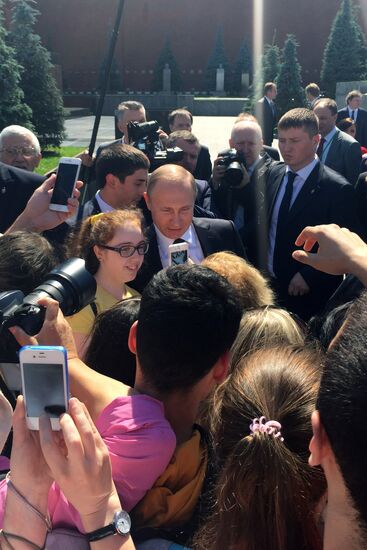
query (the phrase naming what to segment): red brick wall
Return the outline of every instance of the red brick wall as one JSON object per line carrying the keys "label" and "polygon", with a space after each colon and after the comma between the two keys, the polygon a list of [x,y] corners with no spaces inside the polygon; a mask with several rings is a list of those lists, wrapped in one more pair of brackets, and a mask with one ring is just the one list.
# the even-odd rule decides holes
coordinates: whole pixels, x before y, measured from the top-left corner
{"label": "red brick wall", "polygon": [[[205,71],[208,57],[213,48],[218,28],[222,26],[226,52],[231,62],[235,60],[244,36],[251,45],[253,37],[252,7],[254,0],[126,0],[122,24],[116,50],[116,58],[123,77],[124,86],[134,90],[149,90],[152,70],[166,37],[170,37],[173,50],[183,74],[186,90],[203,88],[203,80],[201,72]],[[38,29],[46,46],[54,53],[54,61],[62,66],[64,86],[77,90],[89,90],[96,86],[100,64],[107,51],[109,32],[113,26],[119,0],[38,0],[38,7],[41,12]],[[271,42],[275,29],[277,43],[282,45],[286,34],[290,32],[295,34],[300,45],[298,54],[305,83],[314,80],[318,81],[322,56],[326,40],[329,34],[331,24],[341,0],[264,0],[265,11],[264,22],[264,43]],[[355,0],[362,5],[366,0]]]}

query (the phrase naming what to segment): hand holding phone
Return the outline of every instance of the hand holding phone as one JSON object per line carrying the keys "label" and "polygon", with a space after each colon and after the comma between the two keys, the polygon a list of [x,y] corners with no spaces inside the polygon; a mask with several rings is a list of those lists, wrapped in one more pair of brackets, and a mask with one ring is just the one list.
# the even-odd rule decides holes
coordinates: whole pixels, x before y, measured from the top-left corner
{"label": "hand holding phone", "polygon": [[67,411],[69,396],[67,361],[67,354],[65,348],[58,346],[25,346],[20,349],[19,354],[22,382],[22,390],[24,398],[26,411],[26,420],[28,428],[32,430],[39,430],[39,417],[46,413],[50,418],[51,424],[53,430],[60,430],[59,416]]}
{"label": "hand holding phone", "polygon": [[49,207],[50,210],[64,212],[68,212],[68,201],[72,196],[78,179],[81,163],[81,158],[76,158],[62,157],[58,167],[56,180]]}

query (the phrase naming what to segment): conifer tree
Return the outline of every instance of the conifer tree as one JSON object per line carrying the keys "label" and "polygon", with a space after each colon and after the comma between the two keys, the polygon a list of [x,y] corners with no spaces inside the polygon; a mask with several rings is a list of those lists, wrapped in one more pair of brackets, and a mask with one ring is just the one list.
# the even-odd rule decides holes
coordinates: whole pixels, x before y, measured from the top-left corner
{"label": "conifer tree", "polygon": [[327,96],[333,98],[335,94],[337,82],[346,81],[355,81],[362,80],[366,75],[367,68],[366,47],[365,38],[357,19],[355,7],[351,0],[343,0],[332,24],[331,31],[325,48],[322,62],[321,77],[321,85]]}
{"label": "conifer tree", "polygon": [[221,65],[225,72],[224,75],[224,89],[228,89],[229,79],[229,65],[227,57],[225,52],[223,40],[223,34],[220,28],[217,33],[216,42],[213,50],[209,58],[205,73],[205,85],[207,91],[214,91],[216,88],[216,74],[217,70]]}
{"label": "conifer tree", "polygon": [[12,124],[16,124],[33,129],[31,122],[31,110],[24,100],[24,95],[20,85],[22,68],[19,64],[15,56],[15,52],[6,42],[7,33],[4,26],[3,15],[3,2],[0,0],[0,99],[0,130],[5,127]]}
{"label": "conifer tree", "polygon": [[256,100],[257,99],[263,96],[263,90],[265,82],[275,82],[279,74],[280,68],[280,50],[278,46],[274,44],[266,44],[264,47],[264,52],[256,72],[253,85]]}
{"label": "conifer tree", "polygon": [[290,34],[286,38],[282,55],[282,61],[280,67],[279,74],[276,81],[278,92],[276,102],[280,115],[293,108],[305,106],[305,93],[302,85],[301,74],[301,67],[297,59],[297,48],[298,44],[294,35]]}
{"label": "conifer tree", "polygon": [[50,54],[41,43],[40,36],[33,31],[39,12],[36,8],[36,0],[12,0],[12,13],[11,30],[9,34],[9,40],[11,45],[15,50],[17,62],[24,68],[21,77],[21,83],[26,103],[32,108],[32,123],[42,146],[46,147],[51,145],[59,146],[64,138],[64,114],[62,97],[53,75],[53,66],[50,59]]}
{"label": "conifer tree", "polygon": [[241,94],[241,78],[243,73],[248,73],[250,82],[251,82],[252,78],[252,60],[250,50],[248,44],[245,39],[241,47],[236,61],[233,68],[232,77],[231,92],[235,94]]}
{"label": "conifer tree", "polygon": [[171,71],[171,91],[182,91],[182,81],[181,72],[178,65],[177,61],[173,53],[170,40],[167,38],[159,56],[156,64],[154,70],[152,82],[152,91],[163,91],[163,71],[167,63]]}

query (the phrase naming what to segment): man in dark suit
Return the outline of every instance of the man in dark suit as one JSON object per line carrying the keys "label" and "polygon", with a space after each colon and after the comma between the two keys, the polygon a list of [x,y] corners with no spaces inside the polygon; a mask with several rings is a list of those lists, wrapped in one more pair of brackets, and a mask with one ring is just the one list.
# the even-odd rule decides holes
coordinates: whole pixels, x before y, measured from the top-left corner
{"label": "man in dark suit", "polygon": [[356,127],[356,139],[363,147],[367,147],[367,110],[360,107],[362,99],[362,94],[357,90],[353,90],[347,94],[346,99],[347,106],[339,111],[338,112],[337,122],[346,118],[351,118],[355,121]]}
{"label": "man in dark suit", "polygon": [[273,279],[280,302],[286,307],[306,319],[322,309],[328,299],[340,283],[342,278],[318,272],[308,266],[302,266],[292,258],[297,236],[307,225],[335,223],[360,233],[354,188],[340,175],[321,164],[315,153],[319,143],[318,121],[314,113],[306,109],[293,109],[282,117],[278,125],[280,151],[286,164],[276,163],[270,171],[267,186],[267,200],[269,228],[268,270]]}
{"label": "man in dark suit", "polygon": [[336,127],[337,111],[337,105],[334,100],[327,98],[322,98],[314,106],[313,111],[318,119],[321,138],[317,153],[322,163],[336,171],[346,178],[352,185],[355,185],[360,172],[361,156],[360,144],[351,136],[340,130]]}
{"label": "man in dark suit", "polygon": [[32,195],[36,188],[38,188],[45,179],[44,177],[26,170],[7,165],[0,162],[0,232],[3,233],[7,228],[11,226],[14,221],[24,209],[29,199]]}
{"label": "man in dark suit", "polygon": [[195,263],[200,263],[204,257],[215,252],[229,250],[245,258],[245,252],[238,233],[235,228],[233,222],[224,220],[193,218],[193,212],[196,190],[194,178],[188,171],[178,165],[165,165],[154,171],[150,177],[145,197],[148,207],[151,212],[153,223],[148,231],[149,249],[136,279],[132,282],[132,286],[141,292],[156,272],[169,265],[169,245],[179,238],[185,241],[189,244],[188,252],[190,260]]}
{"label": "man in dark suit", "polygon": [[[168,120],[171,134],[173,132],[185,130],[191,132],[193,123],[193,117],[190,111],[184,108],[173,110],[168,116]],[[212,173],[212,165],[209,151],[207,146],[200,144],[199,153],[194,172],[194,177],[199,180],[209,181]]]}
{"label": "man in dark suit", "polygon": [[274,101],[277,95],[277,88],[274,82],[267,82],[264,87],[264,97],[257,102],[255,106],[255,115],[262,129],[264,144],[270,146],[272,145],[274,128],[275,128],[277,120],[277,109]]}
{"label": "man in dark suit", "polygon": [[262,207],[264,201],[266,180],[269,169],[273,162],[272,158],[263,152],[263,142],[261,129],[256,120],[252,117],[242,119],[233,126],[229,143],[230,147],[234,148],[243,159],[243,178],[241,182],[232,181],[232,178],[227,175],[227,167],[222,165],[223,157],[228,151],[221,153],[214,163],[212,183],[214,203],[219,217],[232,220],[239,231],[243,241],[249,260],[258,268],[266,268],[267,234],[267,220]]}

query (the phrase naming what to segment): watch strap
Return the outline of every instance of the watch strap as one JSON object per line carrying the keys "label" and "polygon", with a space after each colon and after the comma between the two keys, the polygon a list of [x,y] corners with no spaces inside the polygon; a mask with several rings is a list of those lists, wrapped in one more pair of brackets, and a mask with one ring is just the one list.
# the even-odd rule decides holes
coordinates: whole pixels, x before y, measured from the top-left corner
{"label": "watch strap", "polygon": [[86,533],[86,537],[89,543],[90,542],[94,542],[102,539],[108,536],[116,534],[116,530],[115,523],[113,522],[108,525],[89,533]]}

